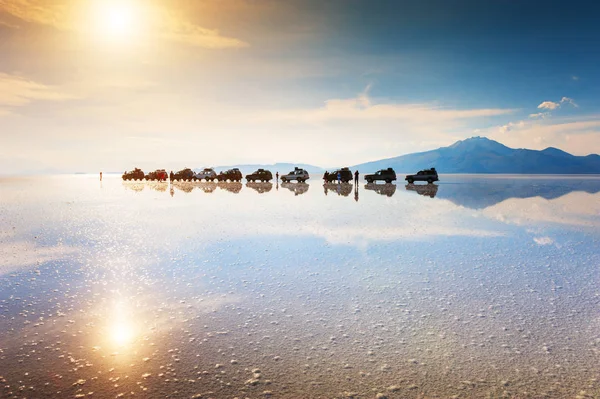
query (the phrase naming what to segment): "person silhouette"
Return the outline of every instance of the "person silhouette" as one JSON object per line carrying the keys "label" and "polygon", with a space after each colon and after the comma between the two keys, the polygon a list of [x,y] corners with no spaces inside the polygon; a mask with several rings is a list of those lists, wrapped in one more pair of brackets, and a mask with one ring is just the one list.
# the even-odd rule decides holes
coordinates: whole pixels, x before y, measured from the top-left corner
{"label": "person silhouette", "polygon": [[276,173],[276,181],[278,184],[279,175],[278,170]]}
{"label": "person silhouette", "polygon": [[338,172],[337,174],[337,178],[338,184],[341,184],[341,172]]}
{"label": "person silhouette", "polygon": [[354,176],[355,184],[358,185],[359,179],[359,172],[357,169],[354,174]]}
{"label": "person silhouette", "polygon": [[100,172],[100,181],[102,181],[103,174],[104,173]]}

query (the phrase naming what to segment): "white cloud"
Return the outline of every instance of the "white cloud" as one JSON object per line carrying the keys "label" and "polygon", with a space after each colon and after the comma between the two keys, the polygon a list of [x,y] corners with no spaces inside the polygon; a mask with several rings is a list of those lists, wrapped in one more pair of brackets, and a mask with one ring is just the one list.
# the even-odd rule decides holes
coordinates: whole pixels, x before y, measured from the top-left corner
{"label": "white cloud", "polygon": [[577,81],[579,80],[579,76],[573,75],[571,78],[572,80]]}
{"label": "white cloud", "polygon": [[542,112],[538,113],[530,114],[529,117],[533,119],[542,118],[542,119],[549,115],[547,114],[549,113]]}
{"label": "white cloud", "polygon": [[61,101],[74,98],[72,95],[61,92],[58,88],[38,83],[20,76],[3,73],[0,72],[0,106],[20,106],[25,105],[37,100],[52,101]]}
{"label": "white cloud", "polygon": [[561,101],[561,105],[563,103],[568,103],[575,107],[578,107],[578,104],[575,103],[573,99],[566,97],[562,97]]}
{"label": "white cloud", "polygon": [[554,110],[560,107],[560,103],[558,103],[550,101],[544,101],[536,108],[541,109],[543,109]]}

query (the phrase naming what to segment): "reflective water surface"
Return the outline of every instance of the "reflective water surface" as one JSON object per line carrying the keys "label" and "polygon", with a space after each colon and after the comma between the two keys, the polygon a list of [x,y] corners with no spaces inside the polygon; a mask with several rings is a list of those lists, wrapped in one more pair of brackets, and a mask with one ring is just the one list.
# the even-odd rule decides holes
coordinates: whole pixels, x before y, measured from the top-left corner
{"label": "reflective water surface", "polygon": [[181,398],[351,398],[600,397],[600,177],[442,176],[439,185],[324,184],[315,179],[304,184],[168,183],[122,182],[118,177],[79,176],[0,179],[0,397],[59,398],[108,397]]}

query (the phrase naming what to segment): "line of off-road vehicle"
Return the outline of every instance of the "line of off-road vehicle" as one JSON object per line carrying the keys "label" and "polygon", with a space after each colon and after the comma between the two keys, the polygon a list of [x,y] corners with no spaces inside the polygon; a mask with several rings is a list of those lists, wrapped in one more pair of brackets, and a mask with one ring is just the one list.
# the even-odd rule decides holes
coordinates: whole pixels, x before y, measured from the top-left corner
{"label": "line of off-road vehicle", "polygon": [[[205,168],[201,171],[196,173],[191,168],[185,168],[175,173],[168,174],[164,169],[159,169],[146,175],[141,169],[135,168],[134,170],[125,172],[122,176],[122,180],[127,180],[140,181],[144,180],[151,181],[201,181],[212,182],[216,181],[221,182],[241,182],[243,178],[241,171],[237,168],[233,168],[223,171],[218,174],[211,168]],[[323,179],[326,184],[335,182],[348,183],[353,180],[353,173],[349,168],[345,167],[331,172],[326,171],[323,176]],[[398,180],[395,171],[391,168],[378,170],[376,173],[364,175],[364,178],[368,184],[378,181],[383,181],[388,184]],[[417,181],[425,181],[430,184],[440,179],[435,168],[420,170],[417,174],[412,175],[408,175],[404,178],[410,185]],[[280,176],[283,183],[294,181],[298,183],[305,183],[310,177],[309,173],[304,169],[296,167],[293,171]],[[259,169],[245,177],[248,182],[269,182],[273,179],[273,175],[269,170]]]}

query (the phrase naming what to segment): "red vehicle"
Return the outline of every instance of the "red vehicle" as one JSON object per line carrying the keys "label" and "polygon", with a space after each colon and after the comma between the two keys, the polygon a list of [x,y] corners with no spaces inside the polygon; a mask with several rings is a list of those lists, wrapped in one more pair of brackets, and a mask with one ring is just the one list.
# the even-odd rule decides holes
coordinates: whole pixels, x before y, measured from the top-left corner
{"label": "red vehicle", "polygon": [[163,169],[159,169],[146,175],[145,178],[148,181],[166,181],[168,178],[168,173]]}

